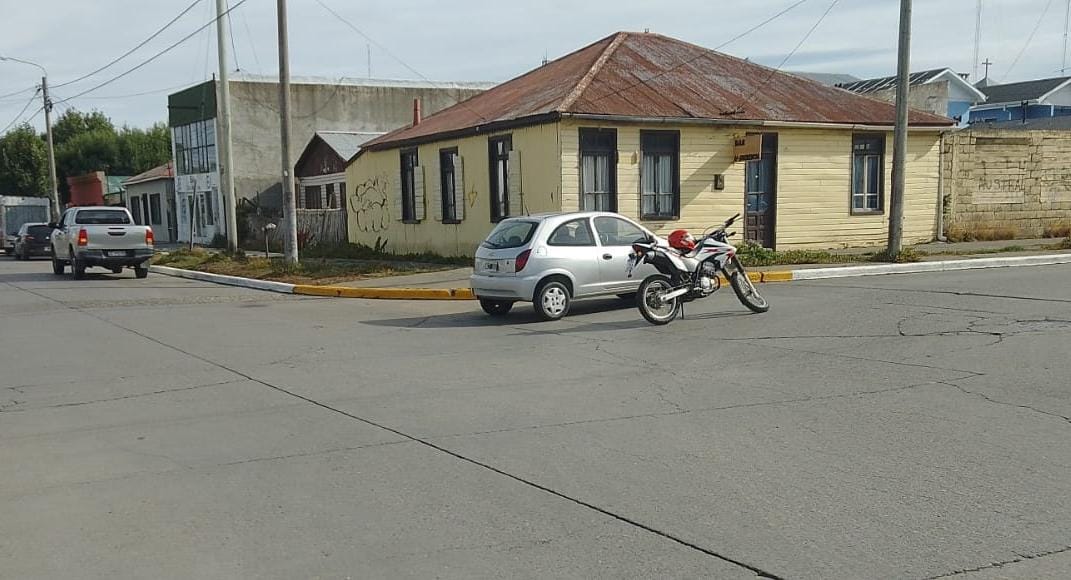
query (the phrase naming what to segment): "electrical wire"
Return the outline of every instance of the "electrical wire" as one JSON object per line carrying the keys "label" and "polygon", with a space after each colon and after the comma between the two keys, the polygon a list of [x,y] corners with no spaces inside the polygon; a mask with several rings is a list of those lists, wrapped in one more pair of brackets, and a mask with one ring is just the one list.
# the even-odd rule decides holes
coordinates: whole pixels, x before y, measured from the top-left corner
{"label": "electrical wire", "polygon": [[28,91],[36,89],[38,85],[35,85],[25,88],[9,93],[0,96],[0,100],[2,100],[19,95]]}
{"label": "electrical wire", "polygon": [[173,91],[180,89],[189,87],[190,83],[184,83],[182,84],[164,88],[150,90],[136,93],[119,95],[91,96],[82,97],[83,99],[104,100],[116,100],[137,97],[150,95]]}
{"label": "electrical wire", "polygon": [[17,124],[40,92],[39,87],[16,116],[12,120],[12,121],[5,126],[3,130],[0,130],[0,134],[6,134],[9,129]]}
{"label": "electrical wire", "polygon": [[[385,47],[353,24],[329,6],[322,0],[316,0],[317,3],[341,22],[346,25],[397,62],[414,74],[426,82],[436,87],[443,88],[440,84],[429,79],[407,63],[395,55]],[[487,122],[490,121],[477,111],[467,105],[465,101],[461,101],[457,104],[471,112],[478,117],[481,121]]]}
{"label": "electrical wire", "polygon": [[1010,66],[1000,81],[1003,83],[1008,78],[1031,43],[1039,29],[1053,3],[1053,0],[1048,0],[1047,4],[1039,17],[1025,43],[1018,53]]}
{"label": "electrical wire", "polygon": [[[641,79],[634,83],[591,99],[584,99],[593,103],[619,94],[640,85],[644,85],[653,80],[689,64],[707,55],[706,51],[685,60],[670,68],[655,74],[645,79]],[[803,4],[809,0],[798,0],[756,25],[735,36],[711,49],[717,51],[751,34]]]}
{"label": "electrical wire", "polygon": [[777,67],[771,69],[769,74],[763,82],[758,85],[755,89],[732,110],[723,112],[723,114],[729,115],[737,113],[744,104],[752,100],[773,78],[796,53],[817,29],[840,0],[833,0],[824,12],[797,44],[782,60]]}
{"label": "electrical wire", "polygon": [[161,28],[143,41],[134,47],[105,65],[93,71],[73,80],[54,85],[55,89],[79,82],[95,75],[109,68],[141,48],[156,38],[189,12],[203,0],[195,0],[191,4]]}
{"label": "electrical wire", "polygon": [[[227,27],[229,34],[236,71],[241,71],[240,63],[233,30],[233,21],[229,11],[227,14]],[[229,1],[227,1],[226,5],[229,9]]]}
{"label": "electrical wire", "polygon": [[176,42],[137,65],[112,78],[107,80],[64,100],[64,102],[79,98],[89,93],[93,92],[118,80],[138,70],[154,61],[195,36],[213,24],[221,18],[243,5],[247,0],[239,0],[236,4],[197,29]]}
{"label": "electrical wire", "polygon": [[245,14],[245,12],[240,12],[239,16],[246,33],[246,39],[252,53],[257,72],[263,75],[263,69],[256,48],[255,42],[253,41],[254,37],[248,24],[248,19]]}

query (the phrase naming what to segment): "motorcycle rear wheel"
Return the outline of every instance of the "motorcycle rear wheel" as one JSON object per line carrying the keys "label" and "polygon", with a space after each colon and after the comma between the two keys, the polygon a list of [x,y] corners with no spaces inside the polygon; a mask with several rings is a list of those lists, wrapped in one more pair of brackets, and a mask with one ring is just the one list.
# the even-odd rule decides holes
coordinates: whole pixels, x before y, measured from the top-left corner
{"label": "motorcycle rear wheel", "polygon": [[637,307],[643,317],[650,323],[656,325],[665,325],[672,321],[676,316],[680,307],[679,298],[674,298],[666,302],[662,301],[661,297],[674,289],[668,277],[660,275],[651,275],[642,282],[636,295]]}
{"label": "motorcycle rear wheel", "polygon": [[769,305],[765,298],[761,296],[743,269],[738,267],[737,271],[732,273],[730,279],[730,283],[736,295],[742,304],[750,310],[756,313],[766,313],[769,309]]}

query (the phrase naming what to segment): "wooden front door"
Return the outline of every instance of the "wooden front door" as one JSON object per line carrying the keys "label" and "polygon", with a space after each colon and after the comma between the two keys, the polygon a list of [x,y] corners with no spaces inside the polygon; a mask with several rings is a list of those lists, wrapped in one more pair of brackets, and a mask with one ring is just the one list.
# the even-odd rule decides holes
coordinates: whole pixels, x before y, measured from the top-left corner
{"label": "wooden front door", "polygon": [[761,159],[746,161],[745,213],[745,240],[771,249],[775,247],[777,167],[777,133],[762,133]]}

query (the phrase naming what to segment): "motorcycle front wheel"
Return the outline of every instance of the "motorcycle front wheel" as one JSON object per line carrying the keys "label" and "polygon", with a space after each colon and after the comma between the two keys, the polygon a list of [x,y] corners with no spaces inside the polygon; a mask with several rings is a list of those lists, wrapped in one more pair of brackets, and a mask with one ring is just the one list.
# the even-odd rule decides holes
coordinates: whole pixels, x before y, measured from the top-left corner
{"label": "motorcycle front wheel", "polygon": [[665,325],[672,321],[677,314],[679,306],[679,298],[674,298],[666,302],[661,298],[674,289],[669,279],[661,275],[651,275],[642,282],[636,295],[637,307],[644,318],[653,325]]}
{"label": "motorcycle front wheel", "polygon": [[748,276],[738,262],[735,262],[736,271],[731,274],[730,283],[735,293],[742,304],[755,313],[766,313],[769,309],[769,305],[763,296],[761,296]]}

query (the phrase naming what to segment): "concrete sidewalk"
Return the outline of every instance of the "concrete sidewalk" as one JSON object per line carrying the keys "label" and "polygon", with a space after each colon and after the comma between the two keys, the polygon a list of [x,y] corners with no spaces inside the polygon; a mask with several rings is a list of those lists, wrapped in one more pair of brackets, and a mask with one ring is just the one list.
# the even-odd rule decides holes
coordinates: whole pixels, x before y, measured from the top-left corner
{"label": "concrete sidewalk", "polygon": [[[951,243],[937,242],[912,246],[913,249],[931,254],[921,256],[922,262],[1001,257],[1010,257],[1057,253],[1063,253],[1055,250],[1046,250],[1046,247],[1059,243],[1060,239],[1044,239],[1014,240]],[[426,273],[393,276],[338,283],[334,286],[357,288],[467,288],[472,270],[471,266]],[[747,268],[753,272],[766,272],[805,269],[849,267],[866,265],[870,262],[850,262],[848,263],[779,265]],[[832,255],[858,255],[880,251],[882,248],[869,247],[828,250]],[[1011,246],[1023,247],[1023,251],[1013,252],[970,254],[958,254],[962,252],[984,252],[1004,248]],[[937,252],[954,252],[950,255],[931,255]]]}

